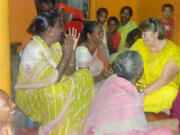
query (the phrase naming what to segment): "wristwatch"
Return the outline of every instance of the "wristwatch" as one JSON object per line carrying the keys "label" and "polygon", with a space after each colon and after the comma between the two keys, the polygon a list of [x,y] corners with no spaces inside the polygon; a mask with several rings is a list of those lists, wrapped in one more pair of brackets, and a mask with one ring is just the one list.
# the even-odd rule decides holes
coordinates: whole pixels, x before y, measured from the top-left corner
{"label": "wristwatch", "polygon": [[140,89],[139,92],[144,94],[145,95],[146,95],[143,89]]}

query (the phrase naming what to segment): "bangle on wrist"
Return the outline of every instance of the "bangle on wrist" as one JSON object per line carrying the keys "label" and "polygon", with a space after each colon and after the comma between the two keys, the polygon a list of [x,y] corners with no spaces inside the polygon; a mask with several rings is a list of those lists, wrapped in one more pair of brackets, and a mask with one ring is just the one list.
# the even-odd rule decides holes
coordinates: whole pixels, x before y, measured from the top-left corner
{"label": "bangle on wrist", "polygon": [[65,59],[70,59],[70,55],[63,55],[62,58]]}
{"label": "bangle on wrist", "polygon": [[146,95],[146,94],[143,89],[140,89],[139,92],[145,95]]}
{"label": "bangle on wrist", "polygon": [[63,63],[59,64],[62,66],[65,66],[65,64]]}
{"label": "bangle on wrist", "polygon": [[73,63],[68,64],[71,66],[72,66],[76,65]]}

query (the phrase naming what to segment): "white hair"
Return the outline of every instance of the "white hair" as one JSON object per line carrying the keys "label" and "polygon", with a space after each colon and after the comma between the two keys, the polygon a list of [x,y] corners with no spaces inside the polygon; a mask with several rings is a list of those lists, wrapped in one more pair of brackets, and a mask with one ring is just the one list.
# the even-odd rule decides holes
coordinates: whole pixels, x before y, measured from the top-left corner
{"label": "white hair", "polygon": [[136,51],[126,51],[124,52],[119,55],[115,61],[114,66],[115,73],[120,77],[122,77],[130,81],[133,79],[138,71],[139,70],[143,70],[143,63],[141,55]]}

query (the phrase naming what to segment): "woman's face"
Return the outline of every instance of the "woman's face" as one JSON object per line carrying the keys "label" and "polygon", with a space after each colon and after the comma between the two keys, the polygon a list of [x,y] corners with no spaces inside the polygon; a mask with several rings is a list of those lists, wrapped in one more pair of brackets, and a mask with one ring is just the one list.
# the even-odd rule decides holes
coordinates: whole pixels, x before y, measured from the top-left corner
{"label": "woman's face", "polygon": [[15,111],[14,110],[16,106],[7,95],[4,94],[0,96],[4,96],[0,98],[0,122],[5,123],[7,123],[12,122],[12,121],[14,117],[13,115]]}
{"label": "woman's face", "polygon": [[121,22],[125,23],[126,24],[130,19],[130,11],[128,9],[124,9],[120,15]]}
{"label": "woman's face", "polygon": [[157,38],[156,35],[157,34],[151,31],[145,31],[147,32],[142,32],[142,37],[144,40],[144,44],[148,46],[153,46],[153,45]]}
{"label": "woman's face", "polygon": [[102,43],[104,34],[103,33],[103,29],[101,25],[100,24],[98,25],[93,29],[95,29],[93,33],[91,35],[91,40],[97,45],[101,45]]}
{"label": "woman's face", "polygon": [[51,38],[53,38],[54,42],[58,42],[60,39],[62,35],[63,33],[64,35],[65,29],[64,28],[63,21],[62,21],[58,18],[54,21],[56,21],[54,26],[50,28],[53,30],[51,31],[52,35],[51,33]]}

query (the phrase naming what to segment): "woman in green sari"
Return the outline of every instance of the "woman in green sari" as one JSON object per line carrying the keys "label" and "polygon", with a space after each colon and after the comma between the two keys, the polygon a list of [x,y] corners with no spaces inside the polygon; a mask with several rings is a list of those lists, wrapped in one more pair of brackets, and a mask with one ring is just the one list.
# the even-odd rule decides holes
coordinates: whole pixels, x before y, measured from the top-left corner
{"label": "woman in green sari", "polygon": [[74,72],[75,66],[75,59],[74,54],[79,37],[75,29],[70,30],[66,37],[62,48],[58,42],[64,30],[62,21],[58,16],[56,12],[40,12],[35,18],[30,28],[31,32],[35,35],[31,41],[28,44],[24,50],[19,68],[19,72],[15,88],[16,92],[16,103],[21,110],[33,121],[39,122],[41,124],[39,132],[40,135],[58,135],[75,134],[73,133],[81,134],[86,116],[88,111],[91,100],[94,94],[94,88],[93,79],[91,75],[87,69],[78,70]]}
{"label": "woman in green sari", "polygon": [[126,42],[126,38],[129,32],[130,32],[134,29],[137,28],[137,24],[133,21],[130,20],[131,16],[132,16],[133,12],[131,8],[132,7],[126,6],[122,8],[120,12],[120,18],[119,27],[117,31],[118,31],[118,32],[121,36],[121,40],[119,46],[119,51],[121,51],[124,47]]}
{"label": "woman in green sari", "polygon": [[121,36],[121,40],[119,44],[118,52],[111,55],[110,62],[110,64],[114,64],[113,63],[119,54],[127,50],[128,50],[126,44],[126,40],[129,33],[133,31],[133,30],[137,28],[137,26],[136,22],[130,20],[131,17],[133,13],[132,8],[128,6],[124,6],[121,10],[120,12],[120,16],[119,27],[117,30],[117,31],[120,35]]}

